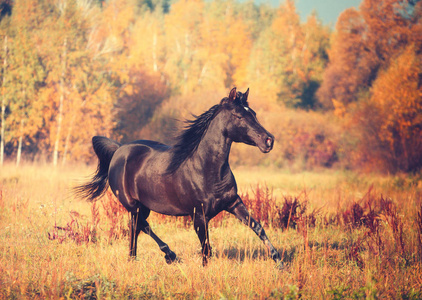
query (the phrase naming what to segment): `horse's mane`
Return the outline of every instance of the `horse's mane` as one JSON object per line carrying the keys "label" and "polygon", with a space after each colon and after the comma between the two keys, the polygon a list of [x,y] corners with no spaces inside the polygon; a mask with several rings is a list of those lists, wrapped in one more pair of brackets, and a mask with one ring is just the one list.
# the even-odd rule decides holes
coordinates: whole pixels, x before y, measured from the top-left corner
{"label": "horse's mane", "polygon": [[167,169],[167,173],[174,173],[186,159],[188,159],[196,150],[199,144],[207,130],[211,122],[215,116],[220,110],[222,104],[217,104],[210,108],[210,109],[199,116],[194,116],[195,119],[185,121],[186,126],[179,136],[176,138],[176,143],[173,147],[171,160],[169,165]]}
{"label": "horse's mane", "polygon": [[230,105],[248,107],[247,95],[237,91],[234,101],[229,101],[228,97],[223,98],[220,103],[215,105],[199,116],[194,116],[195,119],[185,121],[186,126],[179,136],[176,139],[176,143],[173,147],[171,160],[167,170],[168,174],[174,173],[180,166],[187,159],[196,151],[199,145],[211,122],[224,105]]}

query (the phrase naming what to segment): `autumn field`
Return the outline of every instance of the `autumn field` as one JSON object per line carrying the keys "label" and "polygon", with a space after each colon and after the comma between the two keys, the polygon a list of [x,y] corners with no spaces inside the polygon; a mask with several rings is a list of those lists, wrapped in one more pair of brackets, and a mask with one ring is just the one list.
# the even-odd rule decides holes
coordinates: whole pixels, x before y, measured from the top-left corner
{"label": "autumn field", "polygon": [[0,171],[0,299],[62,298],[67,299],[198,299],[300,299],[379,299],[383,298],[418,299],[422,298],[422,180],[420,176],[396,176],[362,175],[340,171],[302,172],[298,173],[262,168],[246,169],[238,168],[234,170],[241,194],[256,218],[261,220],[271,241],[283,256],[284,267],[279,269],[267,255],[266,249],[252,231],[229,215],[220,215],[210,223],[210,236],[214,255],[207,267],[202,267],[199,242],[187,219],[152,215],[149,219],[154,230],[180,258],[181,262],[167,266],[162,253],[152,239],[141,234],[139,238],[138,257],[135,261],[128,260],[128,217],[109,193],[94,205],[74,198],[69,191],[70,187],[92,172],[94,167],[55,168],[36,165],[26,165],[18,168],[7,164]]}
{"label": "autumn field", "polygon": [[[0,7],[0,299],[370,299],[422,299],[422,1],[362,0],[359,7],[351,7],[340,14],[334,27],[323,23],[316,12],[302,20],[294,0],[280,1],[278,8],[259,1],[123,0],[92,1],[88,0],[2,0]],[[264,227],[270,240],[282,256],[283,266],[276,266],[258,236],[225,212],[210,222],[210,238],[214,255],[207,266],[203,268],[199,242],[190,220],[151,214],[149,221],[154,231],[182,260],[167,266],[163,254],[152,239],[144,234],[139,237],[137,260],[128,260],[128,214],[110,193],[92,204],[73,197],[71,189],[95,170],[96,158],[92,149],[91,137],[101,135],[123,143],[141,139],[154,140],[173,145],[185,123],[218,104],[235,87],[243,93],[250,88],[248,102],[262,124],[275,138],[275,149],[266,155],[246,145],[235,145],[229,158],[244,202]]]}

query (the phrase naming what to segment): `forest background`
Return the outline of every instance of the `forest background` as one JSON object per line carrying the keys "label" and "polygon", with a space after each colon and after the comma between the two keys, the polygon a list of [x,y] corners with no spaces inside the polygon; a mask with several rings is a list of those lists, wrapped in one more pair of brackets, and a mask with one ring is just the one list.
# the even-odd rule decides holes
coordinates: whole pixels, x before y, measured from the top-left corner
{"label": "forest background", "polygon": [[250,88],[250,105],[257,111],[259,120],[276,137],[276,146],[270,154],[264,155],[240,145],[233,148],[231,164],[276,166],[298,171],[333,167],[365,171],[390,172],[417,172],[422,165],[422,0],[363,0],[358,9],[349,8],[340,15],[334,30],[324,25],[315,13],[302,23],[293,0],[284,0],[278,8],[252,2],[164,0],[1,0],[0,5],[1,132],[0,163],[15,160],[18,165],[22,160],[60,164],[95,161],[90,144],[92,135],[104,135],[123,142],[139,139],[153,139],[172,144],[173,138],[183,126],[183,121],[201,113],[220,101],[235,86],[242,91]]}

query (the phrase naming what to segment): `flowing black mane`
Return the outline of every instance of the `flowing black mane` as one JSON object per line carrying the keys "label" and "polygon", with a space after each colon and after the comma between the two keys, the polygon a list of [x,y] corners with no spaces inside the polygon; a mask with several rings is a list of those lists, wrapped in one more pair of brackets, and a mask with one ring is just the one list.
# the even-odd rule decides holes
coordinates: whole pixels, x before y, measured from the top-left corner
{"label": "flowing black mane", "polygon": [[177,142],[173,147],[173,151],[171,161],[166,172],[170,174],[175,172],[185,160],[189,158],[196,150],[206,131],[210,123],[223,105],[240,105],[248,107],[247,95],[237,91],[235,100],[232,102],[226,97],[221,100],[220,104],[215,105],[199,116],[194,116],[195,120],[185,120],[186,125],[185,128],[177,138]]}
{"label": "flowing black mane", "polygon": [[199,116],[193,116],[196,118],[193,120],[185,120],[186,125],[184,130],[182,132],[177,138],[177,142],[173,147],[173,151],[171,161],[167,169],[167,173],[174,173],[186,159],[188,159],[196,150],[205,133],[207,130],[210,123],[218,112],[219,112],[222,104],[217,104],[210,108],[210,109]]}

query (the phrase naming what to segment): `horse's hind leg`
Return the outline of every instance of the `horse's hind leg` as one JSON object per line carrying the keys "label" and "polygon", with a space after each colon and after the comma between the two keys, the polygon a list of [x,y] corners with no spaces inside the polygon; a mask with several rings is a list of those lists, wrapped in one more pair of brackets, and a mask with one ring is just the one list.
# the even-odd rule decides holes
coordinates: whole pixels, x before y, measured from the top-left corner
{"label": "horse's hind leg", "polygon": [[149,209],[143,206],[140,206],[142,207],[135,209],[137,210],[131,212],[130,234],[130,254],[129,252],[130,257],[136,257],[137,249],[137,241],[139,234],[142,230],[142,225],[148,217],[150,213]]}
{"label": "horse's hind leg", "polygon": [[137,254],[137,242],[138,236],[140,232],[141,231],[139,226],[138,225],[139,219],[138,221],[139,211],[137,208],[135,212],[131,212],[130,231],[130,238],[129,255],[131,258],[135,258]]}
{"label": "horse's hind leg", "polygon": [[[132,213],[132,228],[131,233],[132,231],[135,235],[131,234],[130,255],[132,256],[136,256],[137,238],[140,232],[141,231],[147,234],[154,239],[154,240],[158,245],[161,251],[165,253],[165,258],[167,263],[170,264],[177,260],[176,254],[172,251],[170,249],[166,243],[165,243],[158,237],[155,234],[152,230],[148,222],[146,221],[145,212],[141,210],[141,211],[136,213]],[[149,209],[148,211],[147,217],[149,214]],[[135,227],[133,226],[135,223]],[[136,228],[136,230],[133,229]]]}
{"label": "horse's hind leg", "polygon": [[158,245],[161,251],[165,253],[165,258],[167,263],[170,264],[173,262],[177,260],[176,254],[174,252],[170,250],[169,246],[165,243],[158,237],[155,234],[152,230],[147,221],[145,219],[144,223],[145,222],[142,229],[141,230],[145,233],[152,237],[154,240]]}

